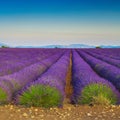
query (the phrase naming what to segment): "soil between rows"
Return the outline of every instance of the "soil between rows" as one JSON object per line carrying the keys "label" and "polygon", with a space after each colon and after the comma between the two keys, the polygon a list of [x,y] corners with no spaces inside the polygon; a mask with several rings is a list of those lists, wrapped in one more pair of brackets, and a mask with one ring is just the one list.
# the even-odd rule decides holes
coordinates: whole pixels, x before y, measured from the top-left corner
{"label": "soil between rows", "polygon": [[0,106],[0,120],[118,120],[120,119],[120,115],[119,110],[120,112],[120,106],[113,106],[115,105],[109,106],[94,106],[92,107],[84,105],[85,106],[79,105],[81,106],[76,106],[66,103],[64,103],[63,108],[53,108],[47,109],[38,107],[34,107],[26,108],[23,106],[8,105]]}

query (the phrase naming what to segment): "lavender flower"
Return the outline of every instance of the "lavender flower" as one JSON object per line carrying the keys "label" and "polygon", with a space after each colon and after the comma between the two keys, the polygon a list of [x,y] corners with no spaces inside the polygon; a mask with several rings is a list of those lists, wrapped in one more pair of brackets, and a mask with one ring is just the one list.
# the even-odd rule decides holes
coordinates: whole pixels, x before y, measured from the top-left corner
{"label": "lavender flower", "polygon": [[73,91],[73,95],[71,99],[72,103],[76,103],[74,104],[81,103],[88,103],[92,102],[92,97],[95,97],[100,94],[97,93],[99,93],[99,89],[95,89],[92,94],[91,96],[90,91],[88,91],[85,93],[86,95],[86,99],[83,98],[84,94],[84,90],[86,89],[86,87],[90,85],[91,87],[91,91],[93,89],[92,87],[96,86],[99,87],[103,86],[103,89],[105,85],[106,87],[105,89],[109,88],[108,89],[108,90],[110,94],[110,95],[106,92],[105,90],[103,94],[108,95],[109,95],[109,97],[108,97],[111,103],[118,103],[119,101],[120,96],[118,91],[116,89],[111,83],[97,75],[91,68],[80,56],[76,51],[73,51],[73,56],[72,61],[73,65],[72,72],[73,73],[72,78]]}
{"label": "lavender flower", "polygon": [[[10,102],[12,99],[12,98],[16,92],[22,88],[23,87],[30,82],[34,81],[44,72],[55,62],[56,62],[63,53],[59,53],[59,54],[54,55],[51,57],[47,59],[43,62],[44,61],[36,63],[30,66],[25,68],[20,71],[13,74],[4,76],[0,78],[0,84],[1,84],[0,88],[4,90],[2,91],[7,91],[7,96],[6,100],[7,98]],[[51,62],[48,62],[49,61]],[[6,88],[8,89],[5,89]]]}
{"label": "lavender flower", "polygon": [[[20,91],[19,92],[16,99],[16,103],[32,106],[32,105],[35,106],[49,107],[56,106],[61,106],[64,98],[65,96],[65,87],[66,83],[65,81],[69,65],[70,55],[70,51],[68,51],[55,63],[43,74],[39,77],[36,81],[32,82],[26,86]],[[38,99],[35,98],[37,97]]]}

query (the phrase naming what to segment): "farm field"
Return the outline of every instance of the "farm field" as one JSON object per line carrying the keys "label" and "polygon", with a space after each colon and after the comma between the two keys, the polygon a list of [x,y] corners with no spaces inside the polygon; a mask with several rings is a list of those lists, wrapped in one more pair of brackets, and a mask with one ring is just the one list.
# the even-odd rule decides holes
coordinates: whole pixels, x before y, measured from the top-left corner
{"label": "farm field", "polygon": [[0,51],[0,112],[0,119],[16,120],[18,116],[20,120],[27,119],[29,120],[34,119],[40,119],[47,120],[51,119],[62,120],[68,120],[72,119],[79,120],[89,120],[93,119],[98,120],[116,120],[120,119],[119,111],[120,109],[120,49],[59,49],[55,49],[23,48],[22,49],[16,48],[1,48]]}

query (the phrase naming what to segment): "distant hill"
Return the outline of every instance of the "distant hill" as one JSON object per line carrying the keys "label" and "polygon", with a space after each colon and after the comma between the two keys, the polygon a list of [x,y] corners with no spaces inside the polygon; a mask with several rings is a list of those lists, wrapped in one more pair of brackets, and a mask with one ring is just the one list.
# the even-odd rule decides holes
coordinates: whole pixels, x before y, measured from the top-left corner
{"label": "distant hill", "polygon": [[[103,45],[95,46],[83,44],[72,44],[68,45],[53,45],[39,46],[23,46],[25,45],[21,46],[17,46],[14,48],[97,48],[95,47],[100,48],[120,48],[120,46],[115,45],[117,46],[113,45]],[[0,43],[0,47],[4,46],[7,47],[9,46],[3,43]]]}
{"label": "distant hill", "polygon": [[120,48],[120,46],[109,45],[107,46],[103,45],[99,46],[102,48]]}
{"label": "distant hill", "polygon": [[72,44],[68,45],[54,45],[40,46],[17,46],[17,48],[97,48],[95,47],[100,48],[120,48],[120,46],[104,45],[96,46],[95,46],[83,44]]}
{"label": "distant hill", "polygon": [[16,46],[19,48],[20,47],[21,48],[25,48],[23,47],[28,48],[95,48],[95,46],[91,46],[82,44],[72,44],[70,45],[54,45],[40,46],[34,46],[36,47],[32,46]]}
{"label": "distant hill", "polygon": [[95,48],[95,46],[93,46],[82,44],[72,44],[67,47],[69,48]]}

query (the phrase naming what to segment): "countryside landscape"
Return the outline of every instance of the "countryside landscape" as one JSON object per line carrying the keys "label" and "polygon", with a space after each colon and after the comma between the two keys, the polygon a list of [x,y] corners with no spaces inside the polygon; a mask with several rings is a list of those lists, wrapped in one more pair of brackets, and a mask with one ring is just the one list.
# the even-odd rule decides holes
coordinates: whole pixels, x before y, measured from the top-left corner
{"label": "countryside landscape", "polygon": [[120,120],[120,43],[120,0],[2,0],[0,3],[0,120]]}
{"label": "countryside landscape", "polygon": [[[2,119],[18,119],[15,117],[19,116],[19,119],[59,119],[72,119],[79,119],[77,120],[86,119],[119,119],[120,99],[120,52],[120,48],[90,48],[72,49],[48,48],[1,48],[0,51],[0,99],[0,108],[3,112]],[[111,112],[111,116],[107,117]],[[48,111],[48,117],[46,114]],[[4,112],[7,111],[7,113]]]}

